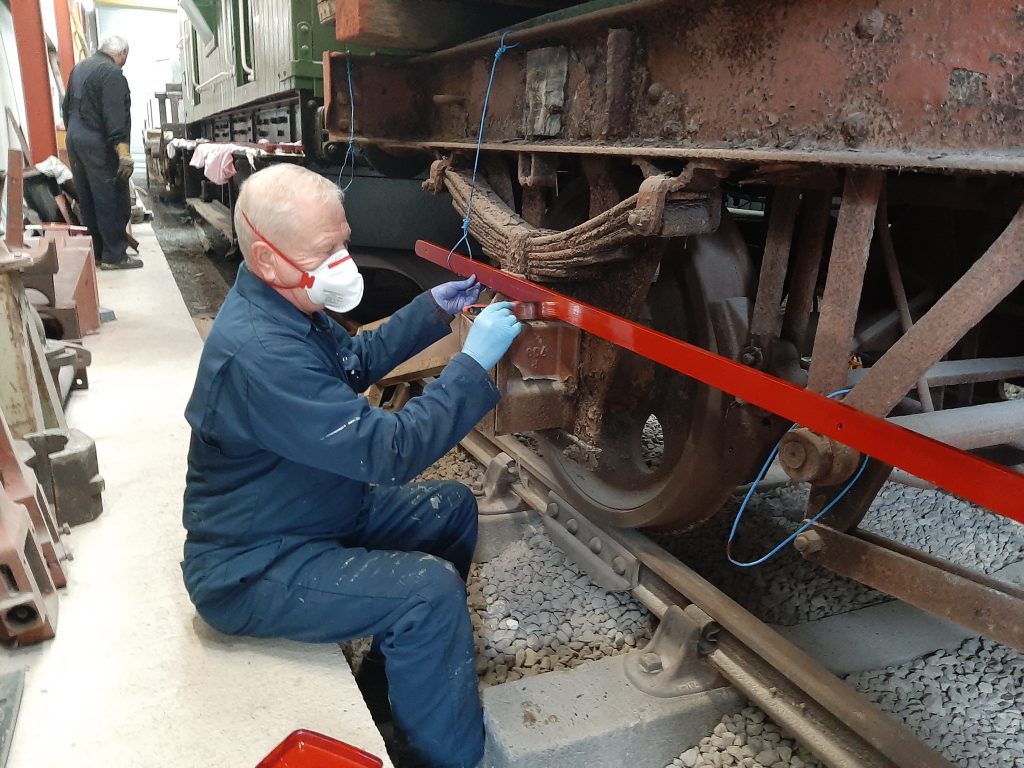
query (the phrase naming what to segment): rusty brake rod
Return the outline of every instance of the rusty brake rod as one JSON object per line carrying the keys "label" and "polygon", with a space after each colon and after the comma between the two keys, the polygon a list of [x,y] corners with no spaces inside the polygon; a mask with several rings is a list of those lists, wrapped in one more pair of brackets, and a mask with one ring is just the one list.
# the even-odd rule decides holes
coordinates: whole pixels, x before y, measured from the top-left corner
{"label": "rusty brake rod", "polygon": [[417,241],[415,249],[419,256],[465,277],[475,274],[481,283],[518,301],[541,304],[536,316],[560,320],[619,346],[838,441],[888,464],[893,465],[1013,520],[1024,524],[1024,476],[998,465],[780,379],[515,276],[425,241]]}

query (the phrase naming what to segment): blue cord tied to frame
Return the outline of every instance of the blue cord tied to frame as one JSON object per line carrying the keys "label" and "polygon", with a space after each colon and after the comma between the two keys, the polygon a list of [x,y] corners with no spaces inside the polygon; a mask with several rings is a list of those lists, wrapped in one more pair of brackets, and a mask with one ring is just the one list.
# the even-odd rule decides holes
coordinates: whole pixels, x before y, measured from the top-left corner
{"label": "blue cord tied to frame", "polygon": [[466,212],[461,226],[462,236],[452,247],[447,258],[450,267],[451,258],[457,248],[464,243],[471,258],[472,252],[469,240],[469,232],[471,217],[473,196],[476,188],[478,167],[484,135],[486,117],[495,74],[498,62],[507,51],[518,46],[518,44],[506,44],[505,40],[509,32],[504,32],[501,37],[499,45],[495,52],[484,100],[482,110],[472,176],[471,188],[467,203]]}
{"label": "blue cord tied to frame", "polygon": [[[343,191],[347,191],[354,181],[355,161],[356,157],[355,140],[355,115],[354,92],[352,78],[352,72],[353,68],[351,58],[346,58],[346,64],[348,91],[350,107],[350,128],[348,144],[339,175],[337,184]],[[351,168],[348,181],[342,188],[342,178],[351,160]]]}
{"label": "blue cord tied to frame", "polygon": [[[865,456],[857,471],[837,495],[812,518],[803,522],[800,527],[766,554],[754,561],[742,562],[734,559],[731,553],[732,544],[743,516],[752,497],[778,453],[781,444],[781,440],[774,447],[747,492],[736,515],[726,543],[726,558],[734,565],[745,568],[756,567],[770,560],[826,514],[852,489],[863,473],[870,458]],[[829,399],[847,394],[851,390],[843,389],[829,394]],[[795,429],[797,425],[793,424],[788,431]]]}

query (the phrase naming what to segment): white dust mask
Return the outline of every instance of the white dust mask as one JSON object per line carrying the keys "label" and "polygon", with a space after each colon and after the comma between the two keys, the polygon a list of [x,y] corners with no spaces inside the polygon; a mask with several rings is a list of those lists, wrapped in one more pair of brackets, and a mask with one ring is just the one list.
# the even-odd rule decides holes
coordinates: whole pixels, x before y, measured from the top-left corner
{"label": "white dust mask", "polygon": [[333,254],[318,267],[305,275],[311,278],[311,286],[303,282],[307,295],[313,303],[324,306],[330,310],[343,313],[354,309],[360,302],[363,295],[364,284],[362,276],[347,249],[343,249]]}
{"label": "white dust mask", "polygon": [[281,289],[290,289],[303,288],[311,302],[332,311],[344,313],[353,309],[360,303],[364,290],[363,278],[347,249],[343,248],[333,254],[311,272],[305,271],[277,247],[254,226],[248,216],[243,212],[243,218],[254,234],[264,242],[279,256],[303,274],[297,285],[284,285],[267,281],[269,285]]}

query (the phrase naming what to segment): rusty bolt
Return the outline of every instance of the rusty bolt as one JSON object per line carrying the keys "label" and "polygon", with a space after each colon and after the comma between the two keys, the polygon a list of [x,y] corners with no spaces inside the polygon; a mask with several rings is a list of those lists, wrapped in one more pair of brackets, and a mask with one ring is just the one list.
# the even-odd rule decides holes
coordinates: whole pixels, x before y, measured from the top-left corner
{"label": "rusty bolt", "polygon": [[807,460],[807,451],[802,443],[792,442],[785,445],[780,452],[783,461],[785,465],[794,469],[798,469],[803,467]]}
{"label": "rusty bolt", "polygon": [[619,575],[624,575],[626,570],[626,564],[624,559],[620,556],[616,556],[612,561],[611,565],[614,572]]}
{"label": "rusty bolt", "polygon": [[630,212],[627,218],[627,221],[630,226],[635,228],[642,229],[648,225],[650,217],[647,213],[635,209],[634,211]]}
{"label": "rusty bolt", "polygon": [[659,82],[654,82],[649,87],[647,91],[647,96],[650,103],[655,104],[662,99],[665,92],[665,86]]}
{"label": "rusty bolt", "polygon": [[865,112],[856,111],[847,115],[844,119],[840,128],[843,138],[847,145],[852,146],[858,145],[867,138],[870,128],[870,118]]}
{"label": "rusty bolt", "polygon": [[602,549],[602,543],[598,537],[593,537],[589,543],[589,547],[592,552],[596,554],[600,553]]}
{"label": "rusty bolt", "polygon": [[546,511],[549,516],[554,519],[558,518],[560,511],[559,505],[553,502],[547,505]]}
{"label": "rusty bolt", "polygon": [[[677,120],[671,119],[665,121],[661,130],[661,136],[664,138],[675,138],[680,136],[684,131],[683,125]],[[697,128],[692,128],[689,132],[694,133]],[[693,124],[691,120],[691,125]]]}
{"label": "rusty bolt", "polygon": [[823,485],[836,485],[849,478],[856,469],[860,456],[856,451],[825,436],[812,432],[805,428],[799,428],[785,434],[780,442],[779,459],[782,466],[790,478],[798,482],[811,482]]}
{"label": "rusty bolt", "polygon": [[639,664],[642,670],[648,674],[656,674],[662,671],[663,665],[660,655],[654,652],[644,652],[639,659]]}
{"label": "rusty bolt", "polygon": [[877,9],[873,9],[864,13],[856,24],[855,31],[858,37],[865,39],[874,40],[878,38],[882,32],[884,27],[885,18],[883,13]]}
{"label": "rusty bolt", "polygon": [[572,534],[576,534],[579,528],[578,520],[570,518],[565,524],[566,529]]}
{"label": "rusty bolt", "polygon": [[795,538],[794,543],[794,547],[802,554],[806,556],[820,551],[823,547],[824,543],[820,535],[815,531],[806,531]]}

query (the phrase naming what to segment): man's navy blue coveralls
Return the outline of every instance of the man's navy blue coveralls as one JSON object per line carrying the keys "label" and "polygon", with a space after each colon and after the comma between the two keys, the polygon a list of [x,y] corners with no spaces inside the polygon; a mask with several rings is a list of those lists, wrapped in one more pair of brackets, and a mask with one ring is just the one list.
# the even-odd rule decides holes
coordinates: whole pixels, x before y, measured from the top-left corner
{"label": "man's navy blue coveralls", "polygon": [[115,145],[130,142],[130,94],[127,82],[119,66],[106,53],[98,52],[73,67],[62,107],[68,153],[83,222],[92,236],[95,257],[109,263],[125,261],[128,244],[126,229],[130,216],[130,197],[128,183],[117,178],[118,162]]}
{"label": "man's navy blue coveralls", "polygon": [[352,337],[322,312],[307,317],[243,266],[207,338],[186,417],[192,428],[184,506],[185,542],[183,567],[185,583],[200,616],[225,633],[329,643],[371,635],[384,656],[395,723],[432,765],[475,766],[482,755],[482,717],[476,684],[473,638],[464,584],[476,542],[476,501],[466,487],[454,482],[404,484],[453,447],[500,399],[492,380],[476,361],[460,352],[438,378],[396,414],[372,407],[359,393],[398,364],[448,333],[451,317],[439,309],[428,291],[414,300],[373,333]]}

